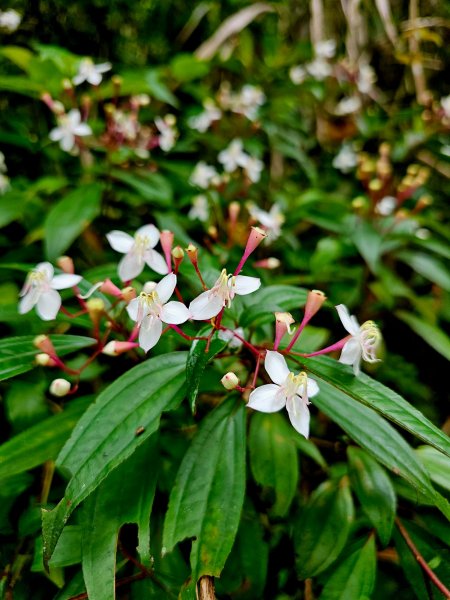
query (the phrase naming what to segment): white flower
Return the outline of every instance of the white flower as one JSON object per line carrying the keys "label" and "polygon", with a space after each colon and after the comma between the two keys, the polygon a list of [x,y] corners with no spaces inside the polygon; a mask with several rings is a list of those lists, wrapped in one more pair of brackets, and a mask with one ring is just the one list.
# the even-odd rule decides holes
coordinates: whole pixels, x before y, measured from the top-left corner
{"label": "white flower", "polygon": [[373,363],[381,361],[376,356],[376,352],[381,340],[381,335],[377,326],[373,321],[366,321],[361,327],[356,318],[350,314],[346,306],[342,304],[336,307],[343,326],[351,336],[343,347],[339,361],[344,364],[353,365],[354,374],[358,375],[360,371],[360,364],[361,358],[369,363]]}
{"label": "white flower", "polygon": [[344,173],[346,173],[350,171],[357,166],[357,155],[352,148],[348,145],[343,145],[338,154],[334,158],[332,162],[333,167],[339,170]]}
{"label": "white flower", "polygon": [[0,11],[0,29],[3,29],[9,33],[13,33],[19,26],[21,22],[22,17],[18,12],[13,9],[9,9],[4,12]]}
{"label": "white flower", "polygon": [[315,79],[319,81],[323,80],[327,77],[331,75],[332,71],[331,65],[324,59],[319,57],[314,60],[306,65],[306,69],[309,74]]}
{"label": "white flower", "polygon": [[75,85],[79,85],[86,81],[90,84],[96,86],[100,84],[102,80],[102,74],[110,70],[112,67],[111,63],[107,62],[95,65],[90,58],[86,58],[81,61],[79,67],[77,75],[72,80]]}
{"label": "white flower", "polygon": [[79,109],[71,109],[69,113],[58,116],[58,127],[51,130],[49,136],[52,141],[59,141],[61,149],[69,153],[74,148],[76,140],[76,136],[82,137],[83,136],[91,135],[92,131],[89,125],[81,121],[81,115]]}
{"label": "white flower", "polygon": [[256,157],[252,157],[246,154],[246,158],[243,161],[243,165],[242,165],[247,176],[253,183],[257,183],[260,180],[261,174],[264,168],[264,163]]}
{"label": "white flower", "polygon": [[190,183],[204,189],[208,188],[211,182],[218,174],[216,170],[213,166],[207,164],[203,161],[200,161],[195,167],[193,172],[190,178]]}
{"label": "white flower", "polygon": [[315,55],[320,58],[334,58],[336,51],[336,42],[333,38],[328,40],[324,40],[317,43],[314,47]]}
{"label": "white flower", "polygon": [[253,204],[249,204],[248,208],[250,215],[262,225],[268,234],[267,241],[273,241],[281,235],[281,227],[285,220],[284,216],[281,212],[278,204],[273,204],[269,212],[263,210]]}
{"label": "white flower", "polygon": [[212,123],[220,119],[222,115],[222,111],[218,108],[212,99],[208,98],[203,102],[204,111],[199,114],[192,117],[188,119],[188,124],[191,128],[203,133],[207,131]]}
{"label": "white flower", "polygon": [[357,78],[356,79],[356,83],[359,91],[364,94],[368,94],[370,93],[377,78],[374,70],[369,64],[364,64],[360,66]]}
{"label": "white flower", "polygon": [[236,113],[242,114],[252,121],[257,118],[259,107],[264,104],[266,97],[261,88],[248,84],[243,86],[240,93],[232,95],[231,104],[231,110]]}
{"label": "white flower", "polygon": [[295,65],[297,66],[292,66],[289,72],[289,76],[292,82],[297,85],[302,83],[305,81],[307,74],[305,68],[299,65]]}
{"label": "white flower", "polygon": [[127,233],[121,231],[115,230],[107,234],[107,238],[112,248],[117,251],[126,255],[121,260],[118,267],[118,274],[122,281],[128,281],[134,279],[143,271],[145,264],[158,273],[164,275],[168,273],[168,268],[165,260],[159,253],[153,250],[160,238],[160,231],[153,225],[145,225],[137,230],[133,237]]}
{"label": "white flower", "polygon": [[192,207],[188,213],[188,218],[192,220],[197,219],[203,222],[207,221],[209,217],[209,209],[208,200],[205,195],[198,195],[193,198],[192,203]]}
{"label": "white flower", "polygon": [[286,406],[292,426],[302,435],[307,438],[309,434],[309,424],[310,418],[308,406],[310,398],[320,392],[316,381],[308,377],[304,371],[296,375],[290,371],[283,356],[279,352],[267,350],[265,361],[265,369],[274,383],[263,385],[257,388],[250,394],[247,407],[266,413],[277,412]]}
{"label": "white flower", "polygon": [[150,293],[142,292],[139,297],[132,300],[127,307],[127,311],[130,317],[136,322],[139,327],[139,345],[146,352],[157,344],[160,338],[162,333],[163,322],[169,324],[181,324],[188,320],[189,316],[189,312],[186,306],[180,302],[174,301],[168,302],[174,291],[177,282],[177,278],[175,274],[171,273],[164,277],[154,288]]}
{"label": "white flower", "polygon": [[243,150],[243,144],[241,139],[235,138],[229,145],[226,149],[221,151],[218,156],[218,160],[224,167],[225,171],[229,173],[235,171],[238,166],[245,167],[247,161],[249,157]]}
{"label": "white flower", "polygon": [[219,339],[228,342],[228,348],[239,348],[242,346],[243,342],[237,337],[233,334],[235,333],[244,339],[244,331],[242,327],[239,327],[234,330],[220,330],[218,334]]}
{"label": "white flower", "polygon": [[135,114],[129,114],[125,113],[121,110],[114,110],[112,113],[112,119],[114,123],[114,129],[116,134],[122,135],[125,139],[129,141],[133,141],[136,139],[139,132],[140,126]]}
{"label": "white flower", "polygon": [[360,98],[356,96],[352,96],[350,97],[346,97],[342,98],[336,106],[334,112],[336,115],[343,116],[351,114],[359,110],[362,104]]}
{"label": "white flower", "polygon": [[441,106],[444,112],[445,117],[450,118],[450,94],[449,96],[441,98],[440,102],[441,104]]}
{"label": "white flower", "polygon": [[398,201],[396,197],[390,196],[385,196],[376,204],[375,208],[375,212],[383,216],[388,216],[392,214],[397,207]]}
{"label": "white flower", "polygon": [[225,306],[229,308],[235,295],[247,295],[259,289],[261,283],[259,278],[238,275],[238,276],[227,275],[226,269],[223,269],[220,276],[211,289],[202,293],[190,303],[189,311],[193,319],[198,320],[207,320],[216,316]]}
{"label": "white flower", "polygon": [[22,298],[19,304],[19,313],[24,314],[28,312],[36,305],[38,315],[44,320],[52,320],[56,317],[61,305],[61,299],[60,295],[56,290],[66,289],[77,285],[82,280],[81,276],[70,274],[62,274],[54,276],[54,270],[52,265],[48,262],[41,262],[28,275],[20,294]]}
{"label": "white flower", "polygon": [[175,144],[178,135],[178,131],[175,127],[176,120],[174,115],[169,114],[164,117],[164,119],[157,117],[155,119],[155,124],[160,134],[158,139],[160,148],[164,151],[167,152],[172,149]]}

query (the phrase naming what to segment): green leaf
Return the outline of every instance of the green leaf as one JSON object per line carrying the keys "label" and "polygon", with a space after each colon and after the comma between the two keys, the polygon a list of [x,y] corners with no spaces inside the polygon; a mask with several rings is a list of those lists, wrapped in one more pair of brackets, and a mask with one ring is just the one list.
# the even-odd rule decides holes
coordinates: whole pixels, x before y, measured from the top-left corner
{"label": "green leaf", "polygon": [[[25,336],[21,337],[6,338],[0,341],[0,381],[10,378],[28,371],[36,367],[35,357],[40,351],[35,347],[33,343],[35,336]],[[49,336],[59,357],[67,354],[90,346],[96,343],[96,339],[80,336],[54,334]]]}
{"label": "green leaf", "polygon": [[377,273],[379,260],[381,252],[382,239],[380,235],[369,222],[360,220],[356,222],[352,237],[354,243],[364,259],[373,273]]}
{"label": "green leaf", "polygon": [[7,476],[23,472],[33,468],[49,460],[54,460],[68,437],[73,428],[92,400],[91,395],[71,401],[63,411],[52,416],[27,429],[9,440],[0,446],[0,480]]}
{"label": "green leaf", "polygon": [[25,202],[24,194],[14,190],[9,190],[0,197],[0,227],[4,227],[22,216]]}
{"label": "green leaf", "polygon": [[421,319],[415,315],[404,311],[396,311],[395,315],[404,322],[418,335],[428,344],[443,356],[449,360],[450,360],[450,339],[442,329]]}
{"label": "green leaf", "polygon": [[[88,497],[81,510],[82,533],[81,538],[83,574],[89,598],[93,600],[109,600],[115,596],[116,550],[119,531],[122,525],[129,523],[144,524],[144,536],[148,539],[142,540],[142,532],[139,528],[139,540],[146,547],[145,554],[149,560],[149,521],[155,491],[158,459],[158,455],[155,451],[156,436],[152,436],[147,442],[141,445],[133,455],[111,472],[96,490]],[[148,467],[154,465],[153,469]]]}
{"label": "green leaf", "polygon": [[65,252],[73,242],[100,213],[103,186],[100,182],[82,185],[71,192],[49,210],[45,223],[45,249],[47,258],[52,261]]}
{"label": "green leaf", "polygon": [[249,325],[259,325],[274,321],[274,317],[273,313],[277,311],[285,311],[303,307],[305,305],[307,296],[307,290],[293,286],[283,285],[276,285],[263,288],[259,290],[248,298],[244,298],[245,307],[241,318],[239,322],[240,326],[245,327]]}
{"label": "green leaf", "polygon": [[[213,358],[227,346],[227,342],[219,338],[216,332],[210,342],[208,351],[206,351],[207,344],[207,340],[194,340],[191,346],[186,364],[187,398],[193,413],[196,409],[196,400],[200,383],[205,369],[208,362]],[[210,328],[204,328],[199,332],[199,336],[205,336],[210,332]]]}
{"label": "green leaf", "polygon": [[210,66],[207,62],[201,61],[194,56],[189,54],[178,54],[172,61],[170,67],[173,75],[178,81],[182,82],[193,81],[191,80],[202,78],[206,76],[210,70]]}
{"label": "green leaf", "polygon": [[450,291],[450,275],[448,269],[436,258],[424,253],[404,251],[398,254],[397,257],[426,279],[441,287],[447,291]]}
{"label": "green leaf", "polygon": [[349,555],[335,570],[330,576],[326,583],[319,600],[362,600],[370,598],[374,589],[375,583],[377,563],[376,558],[376,549],[374,537],[372,534],[363,546]]}
{"label": "green leaf", "polygon": [[396,496],[392,483],[382,467],[370,456],[360,448],[348,447],[347,452],[349,463],[349,473],[352,486],[364,511],[377,531],[382,544],[386,546],[391,538],[396,510]]}
{"label": "green leaf", "polygon": [[196,537],[191,550],[191,564],[194,581],[203,575],[219,576],[232,547],[237,531],[244,498],[245,486],[245,406],[240,400],[236,406],[236,399],[230,398],[219,406],[204,419],[196,436],[182,461],[169,502],[169,506],[164,525],[163,546],[170,551],[176,543],[188,537]]}
{"label": "green leaf", "polygon": [[343,478],[339,483],[328,481],[319,486],[312,495],[308,503],[303,509],[294,531],[294,541],[297,557],[297,573],[302,580],[313,576],[323,571],[337,559],[346,543],[354,516],[354,508],[349,486],[348,478]]}
{"label": "green leaf", "polygon": [[431,423],[425,416],[406,401],[400,395],[368,376],[361,373],[357,378],[352,374],[349,368],[328,357],[321,357],[312,359],[301,359],[305,366],[312,374],[346,395],[372,408],[418,438],[440,450],[450,457],[450,438],[442,431]]}
{"label": "green leaf", "polygon": [[178,403],[184,391],[185,383],[184,371],[187,354],[183,352],[175,352],[149,359],[125,373],[101,393],[95,402],[85,413],[58,457],[57,466],[71,476],[64,497],[52,512],[43,511],[44,556],[48,559],[51,555],[63,527],[70,515],[79,503],[91,493],[109,473],[129,456],[158,428],[162,412],[170,409]]}
{"label": "green leaf", "polygon": [[432,481],[444,488],[445,490],[450,491],[450,459],[430,446],[421,446],[415,450],[416,455],[421,463],[422,463],[428,472]]}
{"label": "green leaf", "polygon": [[111,172],[112,177],[130,187],[142,197],[142,199],[153,202],[160,206],[167,207],[173,202],[173,189],[167,178],[158,173],[146,172],[139,172],[138,174],[116,169]]}
{"label": "green leaf", "polygon": [[251,419],[249,439],[250,465],[255,481],[261,485],[270,487],[274,489],[276,499],[271,510],[275,516],[286,516],[296,492],[299,475],[299,466],[297,452],[291,431],[291,427],[286,421],[281,414],[274,414],[254,413]]}
{"label": "green leaf", "polygon": [[0,75],[0,90],[17,93],[36,98],[38,98],[43,91],[45,91],[44,86],[40,83],[33,81],[27,77],[23,76],[5,75]]}
{"label": "green leaf", "polygon": [[0,48],[0,54],[8,59],[13,63],[25,71],[27,71],[30,62],[33,57],[33,53],[29,50],[25,48],[18,46],[9,45],[4,47]]}

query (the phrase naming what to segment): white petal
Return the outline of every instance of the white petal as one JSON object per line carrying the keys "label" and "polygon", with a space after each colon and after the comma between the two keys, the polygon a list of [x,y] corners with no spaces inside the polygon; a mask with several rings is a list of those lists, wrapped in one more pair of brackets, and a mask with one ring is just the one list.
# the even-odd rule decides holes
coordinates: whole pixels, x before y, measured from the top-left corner
{"label": "white petal", "polygon": [[53,277],[54,273],[54,269],[50,262],[41,262],[36,265],[35,270],[44,273],[46,278],[49,282]]}
{"label": "white petal", "polygon": [[81,114],[79,110],[77,109],[71,109],[67,114],[66,118],[68,123],[69,123],[72,128],[77,126],[81,121]]}
{"label": "white petal", "polygon": [[65,135],[64,130],[60,127],[56,127],[50,131],[49,136],[50,140],[55,141],[57,141],[61,140],[64,135]]}
{"label": "white petal", "polygon": [[286,398],[284,394],[280,392],[280,386],[273,384],[266,384],[257,388],[251,392],[247,406],[256,410],[263,412],[270,413],[278,411],[284,407],[286,403]]}
{"label": "white petal", "polygon": [[177,283],[177,278],[175,274],[171,273],[166,276],[157,284],[155,289],[161,302],[164,304],[169,300],[173,293]]}
{"label": "white petal", "polygon": [[134,240],[132,236],[122,231],[115,230],[110,232],[106,236],[108,241],[113,249],[121,253],[126,253],[130,251],[134,244]]}
{"label": "white petal", "polygon": [[61,305],[61,298],[58,292],[54,290],[50,290],[42,294],[38,300],[37,305],[37,311],[39,316],[44,320],[51,320],[55,319]]}
{"label": "white petal", "polygon": [[95,65],[95,69],[97,72],[98,73],[104,73],[112,69],[112,64],[109,62],[104,62],[106,63],[102,63]]}
{"label": "white petal", "polygon": [[118,270],[119,277],[123,281],[128,281],[133,279],[139,275],[142,271],[144,267],[144,262],[140,260],[138,256],[132,252],[130,252],[123,257],[119,263]]}
{"label": "white petal", "polygon": [[346,331],[352,335],[356,335],[359,331],[359,325],[356,319],[350,315],[348,310],[346,306],[342,304],[335,306],[341,321]]}
{"label": "white petal", "polygon": [[155,247],[158,242],[160,238],[160,233],[158,229],[153,225],[146,225],[141,227],[137,230],[135,235],[137,235],[148,238],[150,242],[150,246],[151,248]]}
{"label": "white petal", "polygon": [[140,302],[139,298],[133,298],[135,299],[131,300],[126,309],[128,314],[133,321],[137,321],[138,317],[139,303]]}
{"label": "white petal", "polygon": [[339,361],[344,364],[353,364],[357,361],[359,361],[362,353],[361,348],[359,341],[355,338],[350,338],[343,347]]}
{"label": "white petal", "polygon": [[51,287],[56,290],[64,289],[72,287],[77,285],[81,281],[82,277],[78,275],[72,274],[61,274],[53,277],[51,281]]}
{"label": "white petal", "polygon": [[281,354],[275,351],[270,351],[268,350],[266,354],[265,361],[265,368],[271,379],[275,383],[279,385],[283,385],[290,372],[285,359]]}
{"label": "white petal", "polygon": [[163,306],[160,316],[161,320],[166,323],[171,324],[180,324],[186,322],[189,318],[190,314],[188,309],[183,303],[175,301],[171,301]]}
{"label": "white petal", "polygon": [[77,74],[72,80],[72,81],[74,84],[75,85],[79,85],[85,81],[86,79],[84,75],[82,74]]}
{"label": "white petal", "polygon": [[318,394],[320,390],[316,380],[313,379],[309,377],[307,379],[307,388],[308,398],[310,398]]}
{"label": "white petal", "polygon": [[238,275],[235,279],[235,283],[234,290],[236,294],[241,295],[246,295],[255,291],[260,287],[261,283],[260,279],[252,277]]}
{"label": "white petal", "polygon": [[90,84],[95,86],[99,85],[102,80],[102,76],[99,72],[92,70],[94,71],[90,72],[87,79]]}
{"label": "white petal", "polygon": [[309,430],[310,414],[307,405],[303,402],[299,396],[293,396],[295,397],[287,401],[286,406],[291,423],[296,430],[306,438],[309,436]]}
{"label": "white petal", "polygon": [[20,314],[24,314],[30,311],[37,302],[40,296],[40,291],[36,288],[32,288],[28,293],[23,296],[19,303],[19,307],[18,309]]}
{"label": "white petal", "polygon": [[212,294],[210,290],[204,292],[191,302],[189,306],[189,312],[194,320],[208,320],[217,315],[223,307],[223,301],[221,297],[215,294]]}
{"label": "white petal", "polygon": [[74,147],[75,141],[74,136],[71,132],[65,131],[60,141],[60,145],[61,149],[67,152],[69,152]]}
{"label": "white petal", "polygon": [[154,250],[150,249],[145,252],[144,259],[148,266],[158,273],[162,275],[167,275],[169,268],[168,270],[167,264],[163,256]]}
{"label": "white petal", "polygon": [[92,134],[92,130],[90,126],[88,124],[84,123],[80,123],[80,124],[76,126],[73,130],[73,133],[78,136],[85,136],[90,135]]}
{"label": "white petal", "polygon": [[142,349],[146,352],[150,349],[156,345],[160,338],[162,333],[162,324],[161,320],[155,317],[145,317],[142,322],[139,333],[139,344]]}

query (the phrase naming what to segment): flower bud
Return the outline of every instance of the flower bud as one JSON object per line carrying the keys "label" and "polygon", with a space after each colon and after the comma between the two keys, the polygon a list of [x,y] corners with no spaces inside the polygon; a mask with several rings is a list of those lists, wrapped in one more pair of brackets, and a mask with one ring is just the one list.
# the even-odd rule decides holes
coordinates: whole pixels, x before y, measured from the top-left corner
{"label": "flower bud", "polygon": [[245,250],[243,255],[249,256],[256,248],[267,236],[266,232],[260,228],[255,226],[252,226],[250,234],[248,238]]}
{"label": "flower bud", "polygon": [[309,320],[319,311],[326,299],[326,295],[322,291],[318,290],[312,290],[308,292],[307,299],[305,307],[305,317]]}
{"label": "flower bud", "polygon": [[72,258],[68,256],[60,256],[56,261],[57,266],[65,273],[70,274],[75,274],[74,265]]}
{"label": "flower bud", "polygon": [[62,397],[66,396],[69,393],[71,386],[70,382],[64,379],[59,378],[54,380],[53,380],[50,386],[49,391],[53,396]]}
{"label": "flower bud", "polygon": [[197,265],[198,259],[198,251],[197,247],[190,243],[186,249],[187,254],[189,259],[193,265]]}
{"label": "flower bud", "polygon": [[56,362],[52,359],[50,355],[46,353],[40,353],[35,356],[35,361],[37,365],[47,367],[51,367],[56,366]]}
{"label": "flower bud", "polygon": [[253,264],[254,267],[260,268],[264,268],[270,270],[276,269],[277,268],[281,265],[281,261],[278,259],[274,257],[268,257],[270,258],[263,259],[254,263]]}
{"label": "flower bud", "polygon": [[43,352],[50,355],[56,355],[56,352],[52,343],[49,337],[43,334],[35,337],[33,341],[34,346]]}
{"label": "flower bud", "polygon": [[240,211],[241,207],[239,203],[235,201],[234,201],[232,202],[231,202],[228,208],[230,225],[231,224],[235,224],[238,218]]}
{"label": "flower bud", "polygon": [[171,252],[173,244],[174,238],[174,233],[168,230],[162,230],[160,236],[160,241],[166,260],[169,271],[171,271]]}
{"label": "flower bud", "polygon": [[287,312],[275,312],[276,325],[275,326],[275,331],[274,350],[277,350],[282,339],[287,332],[291,335],[295,332],[291,329],[291,326],[295,321],[291,314]]}
{"label": "flower bud", "polygon": [[122,293],[120,289],[108,278],[102,284],[100,288],[99,288],[101,292],[118,298],[122,297]]}
{"label": "flower bud", "polygon": [[172,251],[172,257],[177,260],[183,259],[184,257],[184,250],[180,247],[182,246],[176,246]]}
{"label": "flower bud", "polygon": [[216,240],[218,237],[218,230],[216,226],[212,225],[208,227],[207,232],[210,237]]}
{"label": "flower bud", "polygon": [[139,346],[139,344],[134,342],[122,341],[111,341],[107,344],[106,344],[102,351],[103,354],[114,357],[119,355]]}
{"label": "flower bud", "polygon": [[128,303],[135,298],[136,298],[136,290],[131,286],[127,286],[120,291],[121,298],[127,303]]}
{"label": "flower bud", "polygon": [[94,326],[97,326],[103,313],[105,309],[105,305],[104,301],[100,298],[90,298],[86,303],[86,308],[88,312],[90,318]]}
{"label": "flower bud", "polygon": [[233,372],[228,372],[221,378],[221,382],[225,389],[230,390],[236,389],[236,388],[239,384],[239,380],[235,373]]}

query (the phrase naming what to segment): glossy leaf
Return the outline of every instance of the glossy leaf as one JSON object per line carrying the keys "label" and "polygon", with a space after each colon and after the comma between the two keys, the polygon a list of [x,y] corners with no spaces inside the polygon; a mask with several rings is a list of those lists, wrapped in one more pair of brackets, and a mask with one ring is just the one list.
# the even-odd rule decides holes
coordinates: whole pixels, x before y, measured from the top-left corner
{"label": "glossy leaf", "polygon": [[364,511],[377,531],[383,546],[387,545],[391,537],[396,510],[396,497],[392,483],[382,467],[369,455],[359,448],[349,447],[347,451],[349,462],[349,472],[352,486]]}
{"label": "glossy leaf", "polygon": [[302,580],[314,576],[323,571],[337,559],[346,544],[354,516],[354,508],[347,477],[337,483],[328,481],[321,485],[312,495],[307,505],[302,509],[299,521],[295,525],[294,540],[297,557],[297,573]]}
{"label": "glossy leaf", "polygon": [[413,314],[405,311],[398,311],[394,314],[403,321],[418,335],[428,344],[443,356],[449,360],[450,360],[450,337],[439,327],[427,322]]}
{"label": "glossy leaf", "polygon": [[142,200],[151,201],[161,206],[168,206],[173,198],[173,190],[168,180],[159,173],[144,172],[140,174],[131,173],[127,171],[114,170],[111,175],[117,180],[123,183],[138,193]]}
{"label": "glossy leaf", "polygon": [[162,412],[169,410],[177,404],[183,395],[185,382],[184,371],[187,356],[185,352],[176,352],[153,358],[146,361],[125,373],[101,393],[94,404],[85,413],[58,457],[57,464],[58,468],[71,477],[64,497],[52,512],[43,512],[44,554],[47,560],[51,555],[63,527],[70,515],[79,503],[91,493],[109,473],[135,451],[158,427]]}
{"label": "glossy leaf", "polygon": [[170,500],[164,526],[163,545],[169,551],[179,542],[188,537],[195,537],[191,552],[191,564],[194,581],[203,575],[219,576],[233,545],[237,531],[244,498],[245,484],[245,407],[241,400],[231,398],[219,406],[203,420],[200,428],[180,466]]}
{"label": "glossy leaf", "polygon": [[255,481],[262,486],[272,488],[275,492],[275,502],[270,510],[274,515],[281,516],[286,515],[296,492],[299,475],[299,467],[297,451],[291,431],[291,426],[286,421],[281,414],[253,413],[251,421],[249,439],[250,465]]}
{"label": "glossy leaf", "polygon": [[450,291],[450,275],[448,269],[443,265],[441,261],[434,257],[420,252],[415,252],[405,251],[398,254],[398,258],[410,266],[414,270],[422,276],[447,291]]}
{"label": "glossy leaf", "polygon": [[421,463],[422,463],[428,472],[432,481],[439,485],[446,490],[450,492],[450,459],[430,446],[422,446],[416,449],[416,455]]}
{"label": "glossy leaf", "polygon": [[245,298],[245,309],[239,322],[241,327],[245,327],[249,325],[260,325],[269,322],[274,321],[274,317],[273,313],[277,311],[287,311],[302,307],[306,304],[307,290],[293,286],[283,285],[272,286],[261,288],[253,294],[249,295],[248,299]]}
{"label": "glossy leaf", "polygon": [[[6,338],[0,341],[0,381],[10,378],[28,371],[36,367],[35,357],[40,351],[35,347],[33,343],[35,336],[25,336],[21,337]],[[71,352],[91,346],[96,343],[95,339],[87,337],[55,334],[49,336],[58,355],[63,356]]]}

